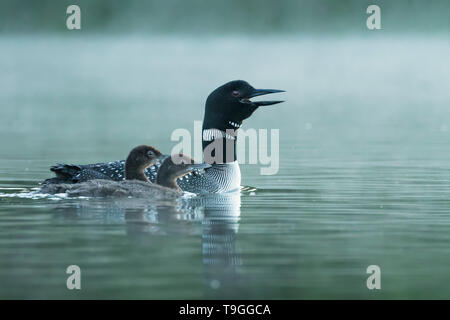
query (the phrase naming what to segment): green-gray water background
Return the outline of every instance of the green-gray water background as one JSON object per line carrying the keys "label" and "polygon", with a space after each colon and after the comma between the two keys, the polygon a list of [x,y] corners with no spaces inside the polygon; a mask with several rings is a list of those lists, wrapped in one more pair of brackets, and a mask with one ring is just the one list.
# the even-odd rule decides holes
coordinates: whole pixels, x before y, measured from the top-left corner
{"label": "green-gray water background", "polygon": [[[0,298],[287,298],[450,298],[450,150],[450,67],[450,1],[163,1],[0,1]],[[175,128],[193,129],[193,120],[202,120],[205,97],[216,87],[233,79],[245,79],[256,87],[284,89],[285,103],[257,111],[243,128],[280,129],[280,171],[274,176],[259,176],[260,165],[241,165],[243,185],[254,187],[255,191],[245,190],[232,206],[176,208],[169,204],[133,200],[31,198],[26,194],[52,173],[47,169],[56,162],[85,163],[123,159],[132,147],[146,142],[168,153],[174,144],[169,137]],[[381,6],[382,30],[369,31],[365,26],[366,8],[372,3]],[[82,30],[66,30],[66,7],[78,3],[82,12]],[[75,263],[82,269],[82,290],[66,289],[66,267]],[[366,267],[379,264],[382,274],[382,290],[366,289]]]}

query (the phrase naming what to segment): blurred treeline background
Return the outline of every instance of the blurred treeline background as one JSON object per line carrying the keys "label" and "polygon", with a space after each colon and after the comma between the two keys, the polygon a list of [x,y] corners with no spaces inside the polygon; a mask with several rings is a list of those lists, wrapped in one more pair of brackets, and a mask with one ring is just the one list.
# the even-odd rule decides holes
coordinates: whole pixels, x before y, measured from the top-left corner
{"label": "blurred treeline background", "polygon": [[356,33],[365,31],[366,9],[370,4],[378,4],[382,10],[382,29],[389,32],[448,32],[450,28],[450,1],[446,0],[383,0],[263,0],[117,0],[0,0],[0,33],[65,32],[66,8],[72,4],[80,5],[82,14],[82,32],[167,33],[216,33],[220,34],[259,33]]}

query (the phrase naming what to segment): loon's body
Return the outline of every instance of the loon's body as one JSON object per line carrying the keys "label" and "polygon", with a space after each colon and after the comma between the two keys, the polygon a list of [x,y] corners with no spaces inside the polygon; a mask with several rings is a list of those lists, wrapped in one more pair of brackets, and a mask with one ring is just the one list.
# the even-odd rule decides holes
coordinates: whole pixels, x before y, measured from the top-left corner
{"label": "loon's body", "polygon": [[[236,155],[236,148],[237,132],[243,121],[252,115],[255,110],[261,106],[279,103],[284,101],[251,101],[250,99],[257,96],[273,93],[282,92],[282,90],[266,89],[255,89],[245,81],[238,80],[229,82],[213,91],[207,98],[202,130],[202,139],[204,159],[206,163],[211,164],[210,168],[203,170],[196,170],[185,176],[177,179],[178,186],[184,191],[198,194],[207,193],[218,193],[227,192],[240,189],[241,175]],[[62,164],[51,167],[51,171],[55,172],[56,177],[46,180],[46,184],[57,183],[76,183],[88,181],[92,179],[104,179],[118,181],[125,180],[125,160],[112,162],[83,165],[72,165]],[[152,183],[156,182],[158,174],[164,159],[162,158],[144,171],[146,176]]]}
{"label": "loon's body", "polygon": [[[219,193],[232,191],[240,189],[241,175],[239,165],[237,161],[223,164],[213,164],[210,168],[203,170],[194,170],[190,173],[177,179],[178,186],[184,191],[198,194],[205,193]],[[96,179],[119,181],[125,180],[125,160],[111,162],[76,166],[79,168],[70,181],[63,179],[54,178],[46,184],[54,184],[54,182],[65,183],[80,183]],[[153,183],[157,183],[157,176],[163,160],[159,160],[157,163],[145,169],[145,173],[149,181]],[[63,170],[66,165],[62,165],[58,170]],[[170,156],[165,157],[170,159]]]}
{"label": "loon's body", "polygon": [[[162,154],[157,150],[149,146],[142,145],[135,148],[131,151],[125,162],[125,180],[100,179],[96,178],[74,184],[60,183],[45,183],[39,192],[44,193],[54,194],[61,193],[66,193],[70,196],[104,197],[111,196],[122,196],[143,197],[155,199],[172,199],[182,195],[182,191],[176,183],[177,179],[189,173],[193,170],[200,170],[211,166],[204,164],[195,164],[191,158],[181,155],[177,158],[178,162],[175,164],[171,157],[166,158],[163,160],[155,183],[151,183],[145,174],[145,169],[152,165],[161,158]],[[84,174],[87,175],[91,169],[86,169]]]}

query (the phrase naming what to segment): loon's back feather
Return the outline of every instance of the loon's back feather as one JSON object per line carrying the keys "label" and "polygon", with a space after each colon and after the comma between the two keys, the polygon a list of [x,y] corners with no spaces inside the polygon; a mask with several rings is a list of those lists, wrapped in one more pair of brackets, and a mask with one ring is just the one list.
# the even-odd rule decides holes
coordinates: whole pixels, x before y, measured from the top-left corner
{"label": "loon's back feather", "polygon": [[[57,180],[54,182],[62,183],[60,182],[73,183],[88,181],[94,179],[103,179],[110,180],[107,174],[103,173],[102,172],[91,167],[92,165],[82,166],[70,164],[59,164],[50,168],[51,171],[55,172]],[[101,164],[95,164],[100,168],[101,168]],[[51,178],[45,181],[50,182]]]}
{"label": "loon's back feather", "polygon": [[50,167],[50,170],[54,172],[56,174],[57,178],[64,179],[69,179],[75,174],[81,170],[80,166],[69,164],[58,164]]}
{"label": "loon's back feather", "polygon": [[[75,183],[88,181],[94,179],[100,179],[118,181],[125,180],[125,160],[119,160],[106,163],[99,163],[84,165],[60,164],[51,167],[50,170],[56,174],[56,179],[48,179],[43,183]],[[156,174],[162,162],[158,161],[156,164],[146,169],[145,172],[151,182],[156,182]]]}

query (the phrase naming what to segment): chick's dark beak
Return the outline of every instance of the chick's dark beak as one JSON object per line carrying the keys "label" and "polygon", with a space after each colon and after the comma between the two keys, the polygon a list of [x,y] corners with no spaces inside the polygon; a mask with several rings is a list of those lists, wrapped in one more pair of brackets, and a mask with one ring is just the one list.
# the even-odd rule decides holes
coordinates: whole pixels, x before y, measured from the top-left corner
{"label": "chick's dark beak", "polygon": [[267,101],[250,101],[251,98],[268,94],[276,93],[285,92],[284,90],[270,89],[255,89],[251,92],[249,96],[243,99],[242,98],[242,102],[247,103],[251,103],[259,107],[259,106],[263,106],[272,105],[284,102],[284,101],[279,100]]}
{"label": "chick's dark beak", "polygon": [[191,170],[202,169],[206,169],[211,167],[211,165],[206,163],[201,163],[199,164],[191,164],[190,166]]}

